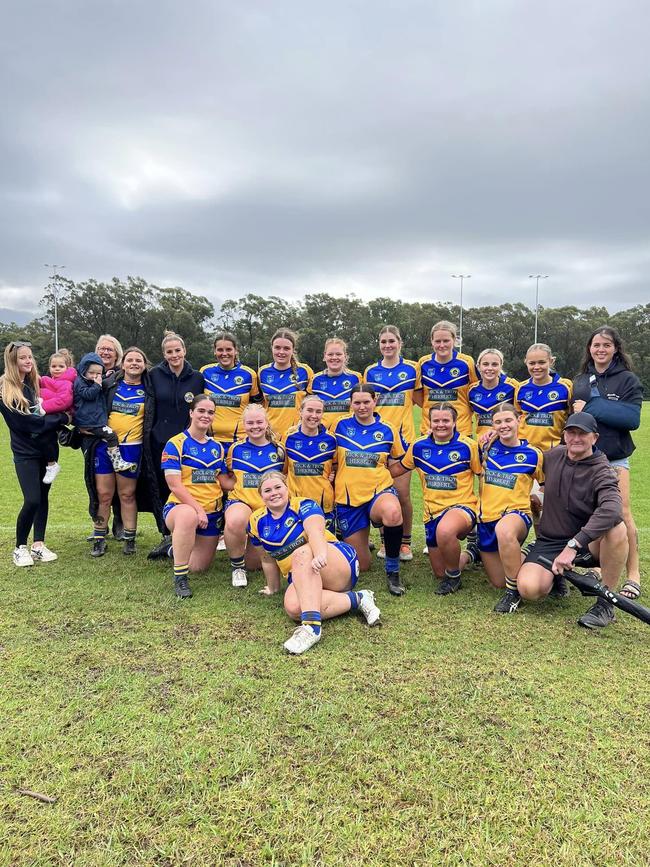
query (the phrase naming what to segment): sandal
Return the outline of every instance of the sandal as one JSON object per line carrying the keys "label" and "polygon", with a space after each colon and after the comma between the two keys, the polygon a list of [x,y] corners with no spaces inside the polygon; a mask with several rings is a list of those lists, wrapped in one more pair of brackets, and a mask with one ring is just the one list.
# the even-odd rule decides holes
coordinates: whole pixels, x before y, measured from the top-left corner
{"label": "sandal", "polygon": [[641,593],[641,587],[639,583],[628,579],[618,593],[628,599],[633,600],[638,599]]}

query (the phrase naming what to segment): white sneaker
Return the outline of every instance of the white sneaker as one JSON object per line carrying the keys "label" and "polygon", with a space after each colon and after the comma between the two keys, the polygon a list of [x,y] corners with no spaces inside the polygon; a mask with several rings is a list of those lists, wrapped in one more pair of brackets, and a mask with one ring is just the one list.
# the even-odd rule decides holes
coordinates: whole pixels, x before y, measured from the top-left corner
{"label": "white sneaker", "polygon": [[58,555],[50,550],[44,545],[38,548],[32,547],[30,553],[34,563],[41,562],[51,562],[58,559]]}
{"label": "white sneaker", "polygon": [[246,587],[248,582],[247,581],[247,574],[245,569],[237,568],[232,570],[231,577],[233,587]]}
{"label": "white sneaker", "polygon": [[429,551],[429,549],[427,545],[425,545],[423,549],[423,554],[428,555]]}
{"label": "white sneaker", "polygon": [[300,625],[294,631],[291,637],[283,645],[286,650],[291,654],[298,655],[303,653],[319,642],[322,634],[316,634],[310,626],[306,625]]}
{"label": "white sneaker", "polygon": [[380,622],[380,609],[375,603],[375,596],[373,591],[365,590],[356,591],[360,594],[360,600],[358,609],[364,616],[368,625],[373,626]]}
{"label": "white sneaker", "polygon": [[380,559],[385,559],[386,556],[385,551],[385,546],[382,544],[379,548],[376,553],[376,557]]}
{"label": "white sneaker", "polygon": [[226,549],[225,539],[222,536],[219,541],[217,547],[216,551],[225,551]]}
{"label": "white sneaker", "polygon": [[52,484],[52,483],[59,473],[62,467],[56,462],[52,464],[47,466],[45,474],[43,478],[43,483],[46,484]]}
{"label": "white sneaker", "polygon": [[15,566],[23,567],[24,566],[34,566],[34,561],[26,545],[22,545],[14,549],[13,556],[13,562]]}

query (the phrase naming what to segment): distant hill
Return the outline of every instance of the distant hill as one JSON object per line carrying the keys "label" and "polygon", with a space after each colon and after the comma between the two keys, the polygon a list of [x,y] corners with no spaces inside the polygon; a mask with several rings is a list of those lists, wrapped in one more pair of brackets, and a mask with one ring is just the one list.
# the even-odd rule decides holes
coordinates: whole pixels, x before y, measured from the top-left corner
{"label": "distant hill", "polygon": [[14,310],[0,307],[0,323],[7,324],[13,322],[19,325],[24,325],[31,321],[37,314],[32,311]]}

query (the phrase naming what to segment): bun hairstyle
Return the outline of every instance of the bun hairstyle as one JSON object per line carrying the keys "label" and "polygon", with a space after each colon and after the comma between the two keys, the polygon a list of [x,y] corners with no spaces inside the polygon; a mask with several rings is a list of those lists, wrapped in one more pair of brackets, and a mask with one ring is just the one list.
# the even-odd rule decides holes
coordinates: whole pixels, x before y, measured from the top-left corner
{"label": "bun hairstyle", "polygon": [[183,338],[172,330],[165,330],[163,338],[161,344],[161,349],[163,353],[166,345],[171,342],[180,342],[181,346],[182,346],[184,351],[186,350],[186,346]]}
{"label": "bun hairstyle", "polygon": [[54,357],[61,357],[64,361],[67,367],[74,367],[74,357],[70,350],[64,347],[65,348],[61,348],[50,356],[49,362],[50,364]]}
{"label": "bun hairstyle", "polygon": [[287,328],[278,328],[271,338],[271,348],[276,339],[287,339],[292,345],[292,352],[290,361],[290,365],[295,378],[297,375],[297,371],[298,357],[296,349],[298,341],[298,334],[292,330]]}

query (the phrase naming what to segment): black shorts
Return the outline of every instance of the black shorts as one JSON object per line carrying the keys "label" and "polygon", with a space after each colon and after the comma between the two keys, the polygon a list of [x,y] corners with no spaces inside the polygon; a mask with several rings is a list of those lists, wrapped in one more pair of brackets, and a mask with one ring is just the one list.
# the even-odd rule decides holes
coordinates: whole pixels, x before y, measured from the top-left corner
{"label": "black shorts", "polygon": [[[552,562],[566,546],[568,539],[551,539],[539,535],[531,547],[523,563],[530,563],[539,564],[539,557],[541,556],[546,558]],[[588,549],[579,549],[576,559],[575,566],[581,567],[598,565],[595,557],[591,555]]]}

